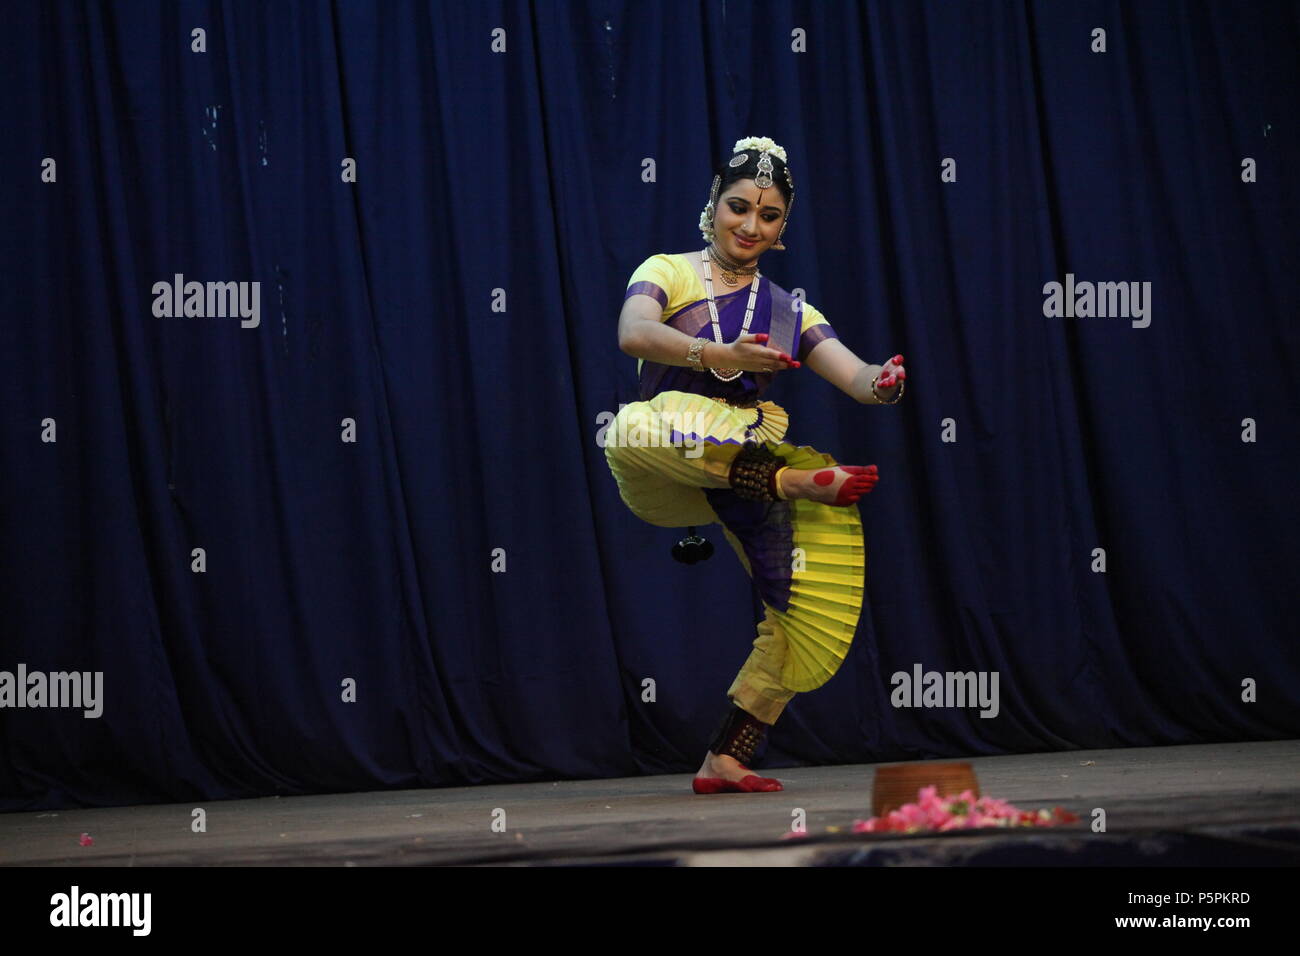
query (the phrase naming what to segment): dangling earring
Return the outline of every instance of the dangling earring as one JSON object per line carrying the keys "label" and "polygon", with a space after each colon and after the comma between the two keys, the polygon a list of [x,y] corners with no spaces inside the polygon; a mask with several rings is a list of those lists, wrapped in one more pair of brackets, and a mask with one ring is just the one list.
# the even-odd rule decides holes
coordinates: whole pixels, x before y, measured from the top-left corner
{"label": "dangling earring", "polygon": [[715,174],[712,185],[709,200],[701,214],[699,225],[702,234],[706,242],[712,243],[715,237],[713,225],[721,176]]}
{"label": "dangling earring", "polygon": [[790,199],[786,209],[785,218],[782,228],[777,240],[772,247],[774,250],[785,251],[786,247],[782,242],[782,238],[789,220],[789,215],[793,205],[794,193],[794,185],[788,164],[785,168],[785,177],[790,188]]}

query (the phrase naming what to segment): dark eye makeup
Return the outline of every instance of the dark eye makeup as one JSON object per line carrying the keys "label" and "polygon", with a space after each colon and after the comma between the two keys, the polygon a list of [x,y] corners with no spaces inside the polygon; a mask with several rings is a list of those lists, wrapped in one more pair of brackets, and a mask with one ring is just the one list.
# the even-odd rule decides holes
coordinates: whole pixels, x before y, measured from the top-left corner
{"label": "dark eye makeup", "polygon": [[[739,206],[734,202],[729,204],[733,212],[738,215],[743,215],[745,211],[745,206]],[[776,221],[779,217],[779,214],[775,213],[771,213],[764,216],[765,221],[770,222]]]}

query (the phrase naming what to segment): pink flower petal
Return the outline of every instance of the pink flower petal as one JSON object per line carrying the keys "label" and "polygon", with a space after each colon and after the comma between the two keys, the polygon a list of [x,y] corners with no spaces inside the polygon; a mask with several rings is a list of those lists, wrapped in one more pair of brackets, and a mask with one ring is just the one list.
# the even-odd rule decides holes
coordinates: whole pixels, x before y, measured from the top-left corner
{"label": "pink flower petal", "polygon": [[852,829],[856,833],[939,831],[987,827],[1054,826],[1077,822],[1080,817],[1059,806],[1024,812],[1006,800],[985,796],[976,799],[971,789],[950,798],[939,798],[935,785],[919,789],[917,802],[905,804],[882,817],[854,821]]}

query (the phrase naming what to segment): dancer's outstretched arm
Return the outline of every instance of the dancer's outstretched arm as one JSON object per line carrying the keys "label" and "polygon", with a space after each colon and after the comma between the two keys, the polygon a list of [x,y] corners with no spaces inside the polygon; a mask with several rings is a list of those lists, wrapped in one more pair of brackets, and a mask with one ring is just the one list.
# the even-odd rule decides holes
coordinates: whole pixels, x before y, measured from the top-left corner
{"label": "dancer's outstretched arm", "polygon": [[877,389],[887,402],[892,400],[900,382],[906,378],[902,355],[895,355],[883,365],[872,365],[863,361],[837,338],[827,338],[818,343],[808,354],[805,365],[862,404],[882,404],[872,389],[872,383],[877,381]]}

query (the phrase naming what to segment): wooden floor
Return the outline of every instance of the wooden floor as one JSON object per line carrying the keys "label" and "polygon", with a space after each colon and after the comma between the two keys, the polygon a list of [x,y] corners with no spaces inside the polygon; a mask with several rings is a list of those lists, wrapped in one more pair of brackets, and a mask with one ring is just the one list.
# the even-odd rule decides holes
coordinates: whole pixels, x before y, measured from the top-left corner
{"label": "wooden floor", "polygon": [[[899,836],[852,835],[852,822],[869,816],[873,765],[851,765],[769,771],[786,785],[784,792],[698,796],[690,792],[690,775],[682,775],[206,802],[207,833],[191,832],[193,803],[0,815],[0,863],[11,865],[382,865],[620,863],[651,865],[880,865],[1045,862],[1069,857],[1073,865],[1295,864],[1300,861],[1300,740],[1006,756],[971,759],[983,791],[1026,809],[1061,805],[1083,818],[1073,828]],[[807,836],[788,840],[795,809],[806,812]],[[1095,833],[1087,826],[1096,807],[1106,810],[1107,832]],[[494,831],[492,824],[504,812],[505,831]],[[79,846],[82,831],[93,837],[93,846]]]}

